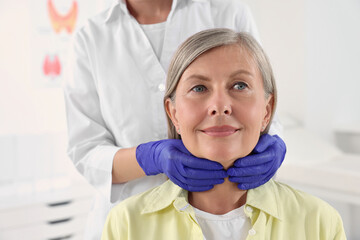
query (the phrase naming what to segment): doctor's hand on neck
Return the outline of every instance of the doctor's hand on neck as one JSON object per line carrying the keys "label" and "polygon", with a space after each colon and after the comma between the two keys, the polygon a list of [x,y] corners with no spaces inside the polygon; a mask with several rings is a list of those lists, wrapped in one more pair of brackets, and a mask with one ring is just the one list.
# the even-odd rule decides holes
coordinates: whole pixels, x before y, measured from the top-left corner
{"label": "doctor's hand on neck", "polygon": [[219,163],[212,161],[195,157],[186,149],[181,140],[175,139],[170,139],[151,142],[139,145],[136,150],[136,159],[146,175],[155,175],[161,173],[166,174],[174,183],[187,190],[193,192],[200,192],[210,190],[216,185],[224,183],[224,178],[228,177],[231,182],[238,183],[238,188],[242,190],[246,190],[258,187],[266,183],[274,176],[284,159],[286,151],[285,143],[277,136],[272,136],[264,133],[260,138],[252,153],[246,157],[236,160],[233,166],[226,171],[223,168]]}
{"label": "doctor's hand on neck", "polygon": [[238,189],[246,190],[258,187],[264,184],[270,180],[275,174],[278,169],[281,165],[285,157],[286,151],[286,146],[282,139],[276,135],[272,136],[268,134],[265,134],[260,137],[259,141],[250,155],[239,159],[235,161],[234,166],[228,169],[227,172],[230,181],[238,183]]}

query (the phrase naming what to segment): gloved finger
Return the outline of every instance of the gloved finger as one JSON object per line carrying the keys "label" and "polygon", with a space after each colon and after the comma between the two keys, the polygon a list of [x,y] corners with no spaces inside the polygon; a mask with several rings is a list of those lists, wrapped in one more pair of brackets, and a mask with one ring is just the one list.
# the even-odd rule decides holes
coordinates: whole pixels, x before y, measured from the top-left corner
{"label": "gloved finger", "polygon": [[223,167],[220,163],[206,159],[198,158],[194,156],[187,150],[182,141],[183,140],[174,139],[169,140],[172,142],[174,148],[177,150],[172,156],[174,158],[181,160],[182,164],[188,167],[193,168],[203,169],[212,170],[219,170],[223,169]]}
{"label": "gloved finger", "polygon": [[227,172],[224,170],[209,170],[195,169],[186,167],[185,169],[184,167],[184,172],[182,175],[187,178],[192,179],[224,179],[226,176],[227,178]]}
{"label": "gloved finger", "polygon": [[249,183],[258,182],[263,180],[266,179],[266,176],[245,176],[241,177],[231,176],[230,178],[229,176],[229,181],[236,183]]}
{"label": "gloved finger", "polygon": [[180,151],[173,155],[173,156],[175,160],[181,161],[182,164],[187,167],[196,169],[215,170],[221,170],[224,168],[223,167],[220,163],[213,161],[205,159],[195,157],[192,155],[186,154]]}
{"label": "gloved finger", "polygon": [[187,191],[187,187],[188,188],[186,184],[184,184],[184,181],[179,180],[177,177],[173,176],[169,176],[169,179],[174,183],[180,187],[186,189]]}
{"label": "gloved finger", "polygon": [[264,164],[273,160],[274,154],[274,153],[271,148],[267,150],[267,151],[259,153],[255,153],[242,158],[238,159],[234,162],[234,166],[237,167],[244,167],[255,166],[259,165]]}
{"label": "gloved finger", "polygon": [[268,134],[265,134],[261,135],[258,142],[253,151],[253,152],[258,153],[265,151],[267,148],[275,143],[277,139],[276,140],[277,135],[272,136]]}
{"label": "gloved finger", "polygon": [[[241,184],[254,184],[265,183],[269,180],[275,175],[276,171],[277,170],[272,169],[267,172],[267,173],[259,175],[247,176],[241,176],[239,177],[235,176],[231,176],[229,177],[229,181]],[[258,186],[260,186],[259,184]]]}
{"label": "gloved finger", "polygon": [[213,185],[209,185],[210,186],[193,187],[195,186],[188,186],[188,189],[185,189],[191,192],[200,192],[207,191],[213,188],[214,187]]}
{"label": "gloved finger", "polygon": [[204,170],[184,169],[182,168],[184,167],[175,165],[167,174],[170,179],[171,179],[171,177],[175,178],[185,184],[190,185],[203,186],[210,185],[219,184],[224,182],[224,178],[228,176],[225,170],[218,170],[214,171]]}
{"label": "gloved finger", "polygon": [[247,190],[251,189],[256,188],[266,183],[271,179],[269,178],[256,182],[248,183],[242,183],[238,184],[238,188],[242,190]]}
{"label": "gloved finger", "polygon": [[205,179],[207,180],[201,179],[186,179],[183,183],[189,186],[197,187],[213,185],[222,184],[224,181],[224,179],[219,178],[217,179]]}
{"label": "gloved finger", "polygon": [[230,176],[240,177],[241,176],[251,176],[264,174],[271,170],[273,166],[273,162],[271,161],[260,165],[245,167],[232,167],[227,170],[227,174]]}

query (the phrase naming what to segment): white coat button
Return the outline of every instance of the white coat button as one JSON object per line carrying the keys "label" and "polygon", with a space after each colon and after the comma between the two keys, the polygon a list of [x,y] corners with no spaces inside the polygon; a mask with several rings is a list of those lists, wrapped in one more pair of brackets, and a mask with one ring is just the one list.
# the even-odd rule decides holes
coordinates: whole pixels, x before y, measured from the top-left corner
{"label": "white coat button", "polygon": [[252,213],[253,212],[253,208],[249,206],[247,206],[246,209],[249,213]]}
{"label": "white coat button", "polygon": [[251,235],[252,236],[256,234],[256,231],[254,229],[250,229],[249,231],[249,235]]}
{"label": "white coat button", "polygon": [[165,84],[159,84],[158,87],[159,91],[164,92],[165,90]]}

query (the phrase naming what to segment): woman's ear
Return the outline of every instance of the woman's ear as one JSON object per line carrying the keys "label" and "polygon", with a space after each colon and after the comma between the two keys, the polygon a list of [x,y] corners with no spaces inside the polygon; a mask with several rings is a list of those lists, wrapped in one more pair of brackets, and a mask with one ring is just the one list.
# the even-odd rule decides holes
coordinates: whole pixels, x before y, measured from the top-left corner
{"label": "woman's ear", "polygon": [[274,99],[272,93],[268,98],[267,100],[266,98],[266,104],[264,117],[262,125],[265,129],[266,128],[270,121],[271,117],[273,113],[273,111]]}
{"label": "woman's ear", "polygon": [[176,110],[175,103],[169,98],[168,97],[165,101],[165,109],[168,116],[171,120],[176,129],[178,129],[178,121],[176,117]]}

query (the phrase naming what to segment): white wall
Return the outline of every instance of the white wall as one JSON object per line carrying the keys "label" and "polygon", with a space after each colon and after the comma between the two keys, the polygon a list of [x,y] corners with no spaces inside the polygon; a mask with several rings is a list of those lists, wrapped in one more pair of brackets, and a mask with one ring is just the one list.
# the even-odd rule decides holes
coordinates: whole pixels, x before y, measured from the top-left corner
{"label": "white wall", "polygon": [[0,134],[22,134],[61,131],[65,131],[64,118],[64,108],[61,99],[61,93],[60,89],[46,89],[36,88],[31,85],[33,79],[30,79],[30,73],[29,64],[31,60],[30,52],[31,48],[37,46],[30,46],[31,27],[30,22],[28,1],[0,1],[0,34],[1,38],[0,51],[0,82],[1,86],[0,93]]}
{"label": "white wall", "polygon": [[285,114],[289,115],[304,123],[306,127],[328,141],[334,142],[334,130],[341,128],[352,128],[357,127],[360,133],[360,96],[359,92],[360,84],[360,37],[360,4],[358,0],[333,1],[319,0],[315,1],[287,0],[245,0],[252,10],[258,26],[263,45],[272,62],[279,89],[279,103],[278,110],[280,117]]}
{"label": "white wall", "polygon": [[306,123],[308,127],[324,136],[332,138],[331,131],[337,128],[352,128],[356,127],[360,130],[360,91],[360,84],[360,1],[356,0],[334,1],[318,0],[314,1],[308,0],[306,14],[307,36],[306,40],[307,58],[306,64],[307,72],[306,80],[307,82],[307,101],[306,106],[307,110]]}

